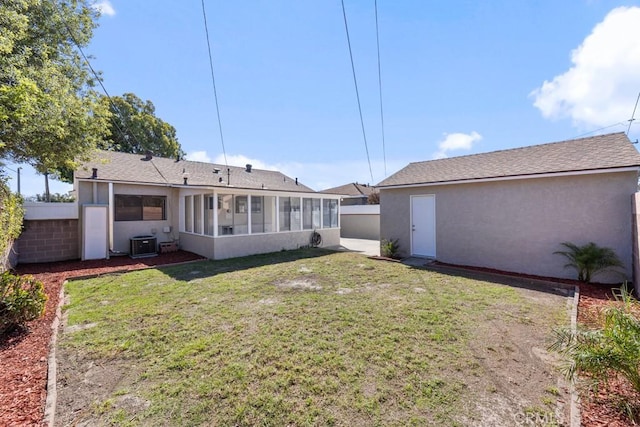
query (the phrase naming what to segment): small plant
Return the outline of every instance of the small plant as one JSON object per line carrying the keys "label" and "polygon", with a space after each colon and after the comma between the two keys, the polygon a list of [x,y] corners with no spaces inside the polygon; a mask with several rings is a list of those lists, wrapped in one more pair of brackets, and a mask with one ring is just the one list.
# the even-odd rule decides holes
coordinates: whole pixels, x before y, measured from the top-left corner
{"label": "small plant", "polygon": [[578,280],[586,283],[590,282],[593,276],[605,270],[615,267],[622,267],[623,265],[619,258],[611,248],[597,246],[595,243],[591,242],[581,247],[570,242],[564,242],[560,244],[568,250],[564,251],[557,251],[553,253],[561,255],[567,258],[568,262],[564,267],[577,269],[578,275]]}
{"label": "small plant", "polygon": [[394,239],[390,240],[386,239],[382,239],[380,245],[380,250],[381,256],[389,258],[397,258],[399,248],[398,239]]}
{"label": "small plant", "polygon": [[0,274],[0,335],[7,333],[19,326],[23,326],[25,322],[36,319],[41,316],[44,312],[47,297],[44,291],[43,284],[29,276],[16,276],[7,272]]}
{"label": "small plant", "polygon": [[632,312],[638,309],[638,302],[631,297],[624,285],[616,297],[621,303],[606,309],[604,313],[604,323],[601,329],[591,330],[581,330],[574,333],[570,330],[564,329],[556,331],[556,341],[550,346],[551,350],[558,351],[569,358],[569,362],[563,369],[567,378],[573,379],[579,373],[588,373],[596,383],[605,382],[610,378],[612,372],[618,373],[629,381],[636,392],[640,392],[640,321]]}

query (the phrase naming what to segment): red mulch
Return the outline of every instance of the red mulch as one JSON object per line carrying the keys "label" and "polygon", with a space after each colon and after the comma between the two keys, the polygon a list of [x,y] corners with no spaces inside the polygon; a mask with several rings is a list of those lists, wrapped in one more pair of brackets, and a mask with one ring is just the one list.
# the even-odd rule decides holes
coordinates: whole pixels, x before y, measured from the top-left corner
{"label": "red mulch", "polygon": [[108,260],[76,261],[19,265],[15,272],[21,275],[28,274],[43,282],[48,298],[44,316],[37,320],[28,323],[28,331],[17,331],[0,341],[0,426],[39,426],[43,424],[44,408],[46,399],[47,363],[52,324],[58,303],[60,288],[65,279],[76,277],[98,275],[118,271],[143,269],[148,267],[197,260],[203,258],[190,252],[178,251],[149,258],[133,259],[126,257],[115,257]]}
{"label": "red mulch", "polygon": [[[103,274],[116,271],[141,269],[153,266],[197,260],[202,258],[189,252],[180,251],[174,253],[162,254],[157,257],[134,260],[128,257],[118,257],[108,260],[60,262],[56,263],[19,265],[17,269],[17,274],[30,274],[44,283],[49,298],[44,317],[29,323],[28,333],[15,333],[0,343],[0,426],[39,426],[43,424],[44,408],[46,397],[47,361],[52,323],[55,315],[61,284],[68,278]],[[632,424],[619,408],[619,396],[626,396],[640,405],[640,396],[633,392],[629,384],[621,378],[612,378],[608,385],[591,394],[589,399],[582,398],[581,418],[583,427],[623,427]],[[614,298],[610,287],[603,285],[589,285],[570,280],[562,280],[526,275],[519,275],[523,277],[547,280],[580,286],[580,298],[578,310],[578,321],[586,326],[598,324],[603,308],[613,303]],[[511,274],[495,270],[472,268],[501,274]]]}

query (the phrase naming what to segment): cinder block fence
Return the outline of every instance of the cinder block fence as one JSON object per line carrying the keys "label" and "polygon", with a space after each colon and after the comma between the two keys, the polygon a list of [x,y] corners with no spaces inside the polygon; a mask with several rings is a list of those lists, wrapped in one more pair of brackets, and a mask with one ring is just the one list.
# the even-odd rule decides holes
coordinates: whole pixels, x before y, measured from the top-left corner
{"label": "cinder block fence", "polygon": [[50,262],[77,259],[79,258],[79,228],[77,204],[59,203],[25,203],[25,217],[23,231],[16,243],[15,249],[18,257],[18,263],[29,263]]}

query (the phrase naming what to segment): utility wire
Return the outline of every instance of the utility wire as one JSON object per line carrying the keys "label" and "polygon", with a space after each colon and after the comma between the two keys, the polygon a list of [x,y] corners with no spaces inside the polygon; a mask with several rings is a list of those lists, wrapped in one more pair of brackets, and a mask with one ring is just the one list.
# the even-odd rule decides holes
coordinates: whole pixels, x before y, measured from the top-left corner
{"label": "utility wire", "polygon": [[[63,18],[62,22],[66,29],[70,37],[79,51],[82,57],[87,65],[91,71],[96,80],[99,84],[108,100],[111,107],[122,117],[122,113],[117,106],[113,101],[112,98],[103,83],[101,78],[92,66],[88,58],[85,54],[81,46],[75,37],[73,33],[66,22]],[[123,137],[126,138],[127,136],[124,131],[117,122],[113,122],[116,127]],[[135,135],[128,128],[129,133],[136,143],[141,146]]]}
{"label": "utility wire", "polygon": [[364,142],[371,179],[372,183],[374,181],[369,154],[363,117],[357,82],[355,69],[351,45],[350,40],[345,7],[344,0],[341,0],[344,21],[348,45],[352,71],[357,101],[360,119]]}
{"label": "utility wire", "polygon": [[217,92],[215,78],[213,62],[208,28],[206,14],[205,5],[205,1],[201,0],[204,23],[207,42],[209,60],[211,76],[212,80],[215,103],[217,117],[222,148],[225,161],[225,165],[228,170],[228,165],[225,147],[224,143],[223,132],[220,114]]}
{"label": "utility wire", "polygon": [[[62,22],[66,29],[71,39],[79,51],[85,62],[98,82],[108,100],[110,105],[118,114],[123,119],[123,114],[113,100],[103,83],[102,80],[91,64],[88,58],[85,54],[80,44],[75,37],[64,18],[63,17]],[[112,121],[112,122],[121,134],[123,138],[127,139],[127,136],[131,136],[139,147],[143,146],[140,142],[137,137],[125,123],[123,123],[126,128],[128,135],[124,131],[116,121]],[[167,178],[164,176],[155,164],[151,162],[156,170],[163,179],[168,182]]]}
{"label": "utility wire", "polygon": [[374,3],[375,12],[376,34],[377,51],[378,75],[379,90],[380,108],[381,125],[382,141],[383,155],[384,171],[385,177],[387,176],[386,161],[385,136],[384,123],[383,104],[382,85],[381,74],[381,70],[380,49],[379,36],[378,13],[377,0],[375,0]]}
{"label": "utility wire", "polygon": [[609,128],[618,126],[622,126],[626,125],[622,122],[618,122],[607,126],[596,129],[573,137],[573,139],[575,139],[592,134]]}
{"label": "utility wire", "polygon": [[627,132],[627,137],[628,135],[632,124],[635,119],[635,115],[636,109],[640,100],[640,93],[639,91],[638,97],[635,104],[631,118],[629,121],[629,125],[626,134]]}

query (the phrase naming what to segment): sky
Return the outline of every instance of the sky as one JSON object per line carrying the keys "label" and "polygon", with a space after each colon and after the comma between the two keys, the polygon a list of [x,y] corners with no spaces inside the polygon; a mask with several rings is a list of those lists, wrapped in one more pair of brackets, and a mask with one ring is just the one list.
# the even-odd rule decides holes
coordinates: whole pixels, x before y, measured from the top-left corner
{"label": "sky", "polygon": [[[640,1],[578,0],[514,0],[472,1],[378,0],[381,86],[379,82],[374,0],[344,0],[364,127],[362,131],[341,2],[337,0],[255,0],[239,2],[204,0],[225,150],[217,118],[201,1],[137,0],[101,0],[94,4],[102,13],[91,44],[85,49],[94,68],[101,71],[107,91],[114,97],[130,92],[156,105],[156,116],[176,127],[178,139],[189,160],[216,162],[230,165],[279,170],[318,191],[352,182],[375,184],[412,162],[513,148],[611,132],[627,132],[640,89]],[[21,191],[26,196],[44,192],[44,179],[22,164]],[[628,133],[632,142],[640,138],[640,106]],[[70,191],[70,185],[52,182],[51,192]],[[384,144],[381,122],[380,85],[384,123]],[[9,165],[11,178],[19,165]]]}

